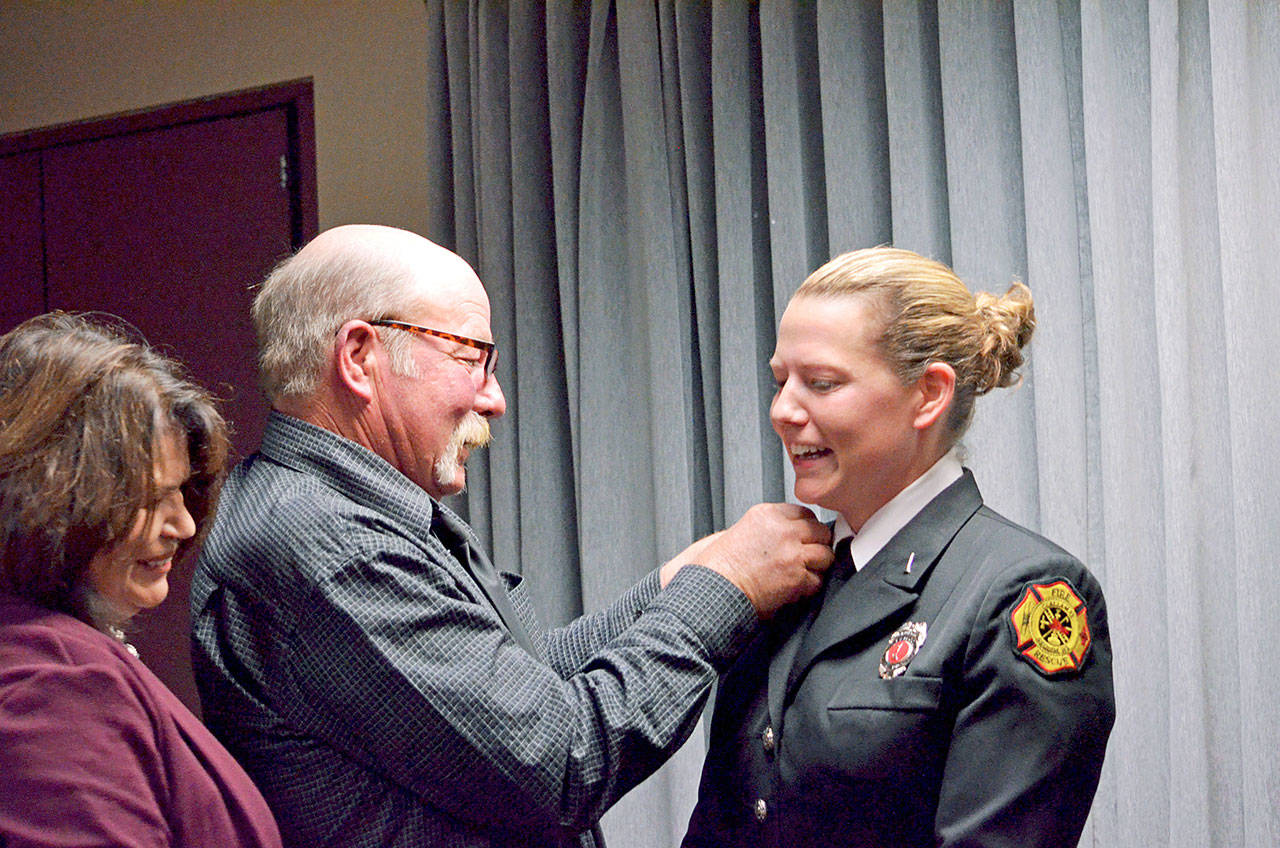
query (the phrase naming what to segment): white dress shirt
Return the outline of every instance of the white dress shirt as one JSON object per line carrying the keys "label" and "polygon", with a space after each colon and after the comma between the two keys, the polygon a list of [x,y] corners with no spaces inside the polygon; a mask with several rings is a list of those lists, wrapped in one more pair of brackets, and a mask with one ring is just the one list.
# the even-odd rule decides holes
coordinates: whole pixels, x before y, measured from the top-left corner
{"label": "white dress shirt", "polygon": [[843,515],[838,517],[833,526],[833,544],[851,535],[850,553],[856,570],[860,570],[911,520],[935,497],[963,475],[957,449],[953,448],[925,472],[869,517],[856,535]]}

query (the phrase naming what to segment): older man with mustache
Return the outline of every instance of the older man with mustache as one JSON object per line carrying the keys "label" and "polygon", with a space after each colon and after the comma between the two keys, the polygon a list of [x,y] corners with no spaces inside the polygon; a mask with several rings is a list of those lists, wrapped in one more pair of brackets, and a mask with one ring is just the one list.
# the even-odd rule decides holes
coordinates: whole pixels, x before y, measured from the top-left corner
{"label": "older man with mustache", "polygon": [[760,618],[817,589],[831,557],[829,531],[801,506],[778,504],[755,507],[734,525],[656,569],[609,608],[547,633],[540,631],[517,575],[495,571],[468,526],[439,500],[464,488],[466,457],[489,440],[488,421],[505,412],[485,288],[464,259],[416,235],[387,227],[347,226],[327,231],[271,273],[253,304],[263,386],[274,407],[260,450],[234,470],[198,564],[192,594],[196,674],[208,723],[258,783],[278,819],[286,846],[548,846],[596,844],[598,816],[676,750],[694,726],[712,684],[750,639]]}

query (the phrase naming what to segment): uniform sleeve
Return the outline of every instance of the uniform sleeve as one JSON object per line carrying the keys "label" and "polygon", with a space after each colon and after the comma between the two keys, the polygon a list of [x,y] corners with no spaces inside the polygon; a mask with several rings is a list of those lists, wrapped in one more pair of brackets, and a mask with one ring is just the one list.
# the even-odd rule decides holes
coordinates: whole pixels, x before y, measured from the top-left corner
{"label": "uniform sleeve", "polygon": [[1024,563],[991,588],[979,609],[965,659],[964,682],[942,782],[936,821],[937,844],[951,848],[1014,848],[1055,848],[1076,844],[1091,806],[1114,716],[1111,659],[1105,604],[1100,587],[1082,565],[1063,554],[1059,562]]}
{"label": "uniform sleeve", "polygon": [[163,812],[164,778],[155,751],[155,733],[145,708],[117,670],[105,665],[39,665],[6,668],[0,675],[0,771],[4,785],[0,795],[0,843],[10,848],[59,844],[83,846],[170,846],[171,834]]}
{"label": "uniform sleeve", "polygon": [[726,580],[704,568],[687,568],[637,614],[623,627],[589,626],[585,643],[596,649],[567,679],[514,643],[489,605],[475,602],[458,589],[445,569],[423,562],[419,550],[389,551],[384,540],[380,552],[350,561],[317,586],[287,650],[288,720],[463,821],[490,828],[565,828],[576,831],[592,825],[607,808],[659,766],[683,742],[697,721],[713,680],[754,631],[756,616],[747,598]]}

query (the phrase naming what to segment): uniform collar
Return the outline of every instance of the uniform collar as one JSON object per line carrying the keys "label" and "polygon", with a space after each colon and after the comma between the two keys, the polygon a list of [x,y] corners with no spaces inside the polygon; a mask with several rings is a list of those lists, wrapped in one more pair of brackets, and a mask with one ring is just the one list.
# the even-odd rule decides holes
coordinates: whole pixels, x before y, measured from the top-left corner
{"label": "uniform collar", "polygon": [[953,448],[916,479],[868,518],[859,533],[855,534],[843,516],[838,516],[833,526],[833,544],[847,537],[853,537],[849,548],[855,569],[860,570],[905,526],[933,499],[963,475],[963,470],[957,450]]}

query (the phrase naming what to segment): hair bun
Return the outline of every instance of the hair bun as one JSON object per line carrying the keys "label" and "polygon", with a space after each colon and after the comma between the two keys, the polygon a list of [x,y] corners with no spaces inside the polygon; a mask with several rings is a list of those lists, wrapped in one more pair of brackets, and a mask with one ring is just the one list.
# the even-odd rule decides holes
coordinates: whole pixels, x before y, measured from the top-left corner
{"label": "hair bun", "polygon": [[1020,282],[1014,282],[1003,296],[998,297],[985,292],[976,293],[975,299],[984,337],[980,357],[981,378],[977,387],[979,395],[995,389],[1016,384],[1022,377],[1015,372],[1025,361],[1021,350],[1029,341],[1034,331],[1036,322],[1032,296],[1027,286]]}

